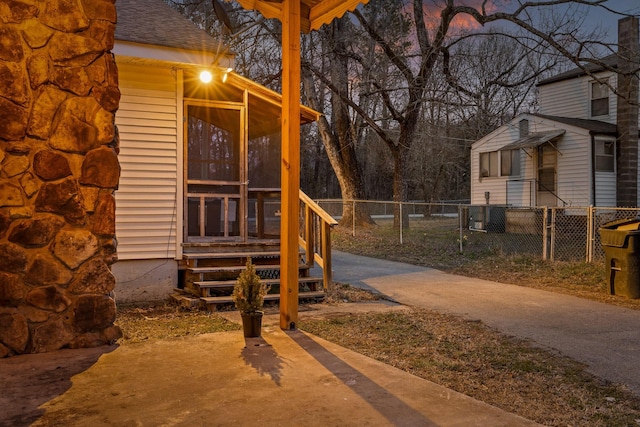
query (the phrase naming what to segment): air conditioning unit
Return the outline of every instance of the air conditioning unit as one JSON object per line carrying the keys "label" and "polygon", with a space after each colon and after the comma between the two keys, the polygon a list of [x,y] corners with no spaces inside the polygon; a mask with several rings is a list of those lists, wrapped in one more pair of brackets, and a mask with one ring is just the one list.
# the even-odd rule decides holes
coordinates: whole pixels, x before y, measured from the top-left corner
{"label": "air conditioning unit", "polygon": [[473,231],[489,232],[494,233],[504,233],[506,221],[505,218],[506,206],[498,205],[477,205],[475,206],[469,206],[469,229]]}

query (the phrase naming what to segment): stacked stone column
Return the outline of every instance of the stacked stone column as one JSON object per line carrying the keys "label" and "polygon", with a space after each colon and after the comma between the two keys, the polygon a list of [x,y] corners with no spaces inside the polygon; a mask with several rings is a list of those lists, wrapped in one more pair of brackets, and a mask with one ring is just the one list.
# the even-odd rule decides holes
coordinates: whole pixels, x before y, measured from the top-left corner
{"label": "stacked stone column", "polygon": [[120,98],[115,61],[112,53],[116,16],[114,0],[3,0],[0,4],[0,357],[17,354],[53,351],[61,348],[93,347],[115,341],[122,333],[114,324],[116,309],[112,293],[116,283],[109,268],[116,258],[114,193],[119,181],[118,142],[114,119]]}
{"label": "stacked stone column", "polygon": [[627,17],[619,21],[618,32],[618,69],[619,73],[617,87],[618,91],[617,106],[618,143],[617,158],[617,205],[624,207],[638,207],[638,158],[639,154],[638,139],[638,120],[639,108],[637,103],[640,84],[638,80],[637,69],[640,62],[639,29],[639,17]]}

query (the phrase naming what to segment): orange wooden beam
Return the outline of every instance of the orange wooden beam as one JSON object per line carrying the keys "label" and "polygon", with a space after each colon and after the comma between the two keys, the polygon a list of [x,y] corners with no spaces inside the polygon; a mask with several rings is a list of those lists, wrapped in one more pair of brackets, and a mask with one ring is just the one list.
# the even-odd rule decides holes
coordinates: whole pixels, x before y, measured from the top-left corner
{"label": "orange wooden beam", "polygon": [[[352,11],[360,4],[367,4],[369,0],[299,0],[301,14],[300,17],[300,30],[305,33],[319,29],[322,25],[330,23],[333,19],[341,17],[348,11]],[[237,0],[244,9],[259,11],[265,18],[275,18],[281,20],[284,12],[283,6],[284,0]]]}
{"label": "orange wooden beam", "polygon": [[298,256],[300,165],[300,87],[301,77],[300,54],[300,31],[308,32],[314,30],[353,9],[360,3],[366,4],[367,0],[237,0],[243,8],[258,11],[266,18],[278,18],[282,23],[282,84],[283,90],[282,107],[281,222],[281,252],[280,325],[282,329],[294,329],[298,322]]}
{"label": "orange wooden beam", "polygon": [[319,29],[322,25],[330,23],[333,19],[342,17],[347,11],[352,11],[360,4],[367,4],[369,0],[322,0],[312,6],[308,17],[309,23],[309,31],[315,30]]}
{"label": "orange wooden beam", "polygon": [[300,0],[283,0],[282,5],[282,60],[283,76],[282,81],[283,93],[282,116],[281,211],[281,266],[280,311],[280,325],[282,329],[295,329],[298,322],[298,260],[300,161],[300,80],[301,73],[300,56]]}

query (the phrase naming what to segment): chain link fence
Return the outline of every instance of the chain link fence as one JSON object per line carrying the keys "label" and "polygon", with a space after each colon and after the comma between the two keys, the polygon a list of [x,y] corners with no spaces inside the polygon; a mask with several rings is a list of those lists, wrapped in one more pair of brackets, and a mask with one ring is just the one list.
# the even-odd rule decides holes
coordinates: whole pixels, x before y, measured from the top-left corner
{"label": "chain link fence", "polygon": [[350,226],[352,236],[356,237],[365,231],[354,221],[358,214],[368,214],[376,224],[367,228],[368,232],[373,231],[378,235],[404,245],[411,245],[428,240],[430,248],[445,255],[456,252],[472,256],[484,256],[491,254],[535,256],[545,260],[598,262],[605,259],[598,230],[605,224],[616,220],[639,217],[640,208],[590,207],[517,207],[502,205],[476,205],[449,203],[433,203],[370,201],[317,200],[318,204],[337,220],[341,220],[344,212],[352,210],[356,215],[351,215],[352,222],[341,226]]}

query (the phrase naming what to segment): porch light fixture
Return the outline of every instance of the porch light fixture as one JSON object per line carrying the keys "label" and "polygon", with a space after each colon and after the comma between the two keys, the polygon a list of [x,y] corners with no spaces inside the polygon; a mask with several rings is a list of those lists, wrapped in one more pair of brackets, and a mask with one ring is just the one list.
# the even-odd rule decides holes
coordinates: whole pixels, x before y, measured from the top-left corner
{"label": "porch light fixture", "polygon": [[212,73],[208,70],[203,70],[202,72],[201,70],[199,77],[202,82],[206,84],[210,83],[212,81],[213,77]]}
{"label": "porch light fixture", "polygon": [[224,72],[222,78],[222,82],[225,83],[226,83],[229,73],[233,71],[233,69],[231,68],[227,68]]}
{"label": "porch light fixture", "polygon": [[[202,83],[208,84],[212,82],[214,77],[214,73],[207,69],[200,71],[199,78]],[[229,73],[233,71],[233,68],[228,68],[223,71],[217,71],[215,75],[220,78],[223,83],[227,81]]]}

